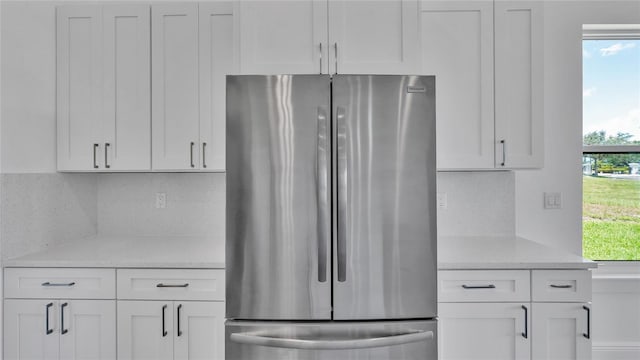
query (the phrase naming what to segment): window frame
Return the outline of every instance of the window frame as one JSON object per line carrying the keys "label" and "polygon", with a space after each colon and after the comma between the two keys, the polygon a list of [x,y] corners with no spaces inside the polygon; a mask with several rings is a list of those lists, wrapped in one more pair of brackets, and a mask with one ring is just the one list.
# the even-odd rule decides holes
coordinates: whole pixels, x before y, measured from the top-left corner
{"label": "window frame", "polygon": [[[582,41],[587,40],[640,40],[640,24],[584,24],[582,27]],[[636,154],[640,153],[640,145],[586,145],[582,144],[582,159],[594,154]],[[640,262],[640,259],[632,260],[596,259],[598,263],[635,263]],[[582,116],[582,128],[584,128],[584,113]],[[581,240],[581,244],[584,244],[584,236]]]}

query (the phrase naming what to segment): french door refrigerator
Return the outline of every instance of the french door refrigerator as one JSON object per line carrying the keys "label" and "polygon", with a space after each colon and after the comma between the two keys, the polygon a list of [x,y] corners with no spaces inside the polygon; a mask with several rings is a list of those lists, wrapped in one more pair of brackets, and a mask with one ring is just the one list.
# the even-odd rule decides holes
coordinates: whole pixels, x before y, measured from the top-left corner
{"label": "french door refrigerator", "polygon": [[316,360],[379,359],[433,360],[437,359],[436,236],[435,76],[344,75],[227,75],[226,218],[226,360],[312,359]]}

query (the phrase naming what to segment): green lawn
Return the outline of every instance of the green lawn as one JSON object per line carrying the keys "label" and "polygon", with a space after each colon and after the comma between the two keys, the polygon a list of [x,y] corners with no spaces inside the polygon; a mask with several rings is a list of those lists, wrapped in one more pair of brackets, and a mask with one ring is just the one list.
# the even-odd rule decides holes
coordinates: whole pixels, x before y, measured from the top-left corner
{"label": "green lawn", "polygon": [[640,181],[623,179],[616,179],[603,177],[583,176],[583,257],[595,260],[640,260]]}

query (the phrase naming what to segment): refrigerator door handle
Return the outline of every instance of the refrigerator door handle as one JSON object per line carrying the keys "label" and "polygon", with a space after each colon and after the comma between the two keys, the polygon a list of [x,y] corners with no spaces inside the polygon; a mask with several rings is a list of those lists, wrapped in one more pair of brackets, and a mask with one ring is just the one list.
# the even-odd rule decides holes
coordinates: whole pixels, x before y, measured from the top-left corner
{"label": "refrigerator door handle", "polygon": [[327,282],[327,264],[330,222],[329,179],[329,163],[328,159],[330,155],[328,118],[326,110],[318,106],[317,113],[317,170],[318,224],[318,246],[317,250],[318,256],[318,282]]}
{"label": "refrigerator door handle", "polygon": [[252,345],[294,349],[317,350],[365,349],[366,348],[385,347],[429,340],[433,340],[434,336],[433,331],[428,331],[420,330],[418,331],[412,331],[402,334],[368,338],[344,340],[317,340],[275,337],[271,337],[266,334],[261,332],[233,333],[229,336],[231,341],[243,344]]}
{"label": "refrigerator door handle", "polygon": [[345,108],[337,106],[336,109],[337,135],[337,148],[338,194],[338,209],[337,238],[337,276],[339,282],[346,282],[346,266],[347,252],[346,239],[347,235],[346,226],[347,224],[346,215],[348,192],[347,140],[345,114]]}

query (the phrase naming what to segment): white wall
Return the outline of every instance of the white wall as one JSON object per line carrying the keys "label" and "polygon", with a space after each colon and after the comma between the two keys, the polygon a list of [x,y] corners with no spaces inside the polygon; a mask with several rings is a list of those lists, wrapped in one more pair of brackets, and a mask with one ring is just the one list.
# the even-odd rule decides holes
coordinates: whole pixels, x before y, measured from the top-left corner
{"label": "white wall", "polygon": [[[581,162],[582,140],[582,24],[596,23],[631,23],[640,24],[640,0],[618,1],[587,1],[545,1],[545,52],[544,56],[545,122],[545,161],[543,170],[521,171],[516,172],[516,231],[517,235],[576,253],[581,255],[582,233],[581,219],[582,213],[582,183]],[[543,210],[543,196],[544,192],[562,192],[563,209],[558,210]]]}

